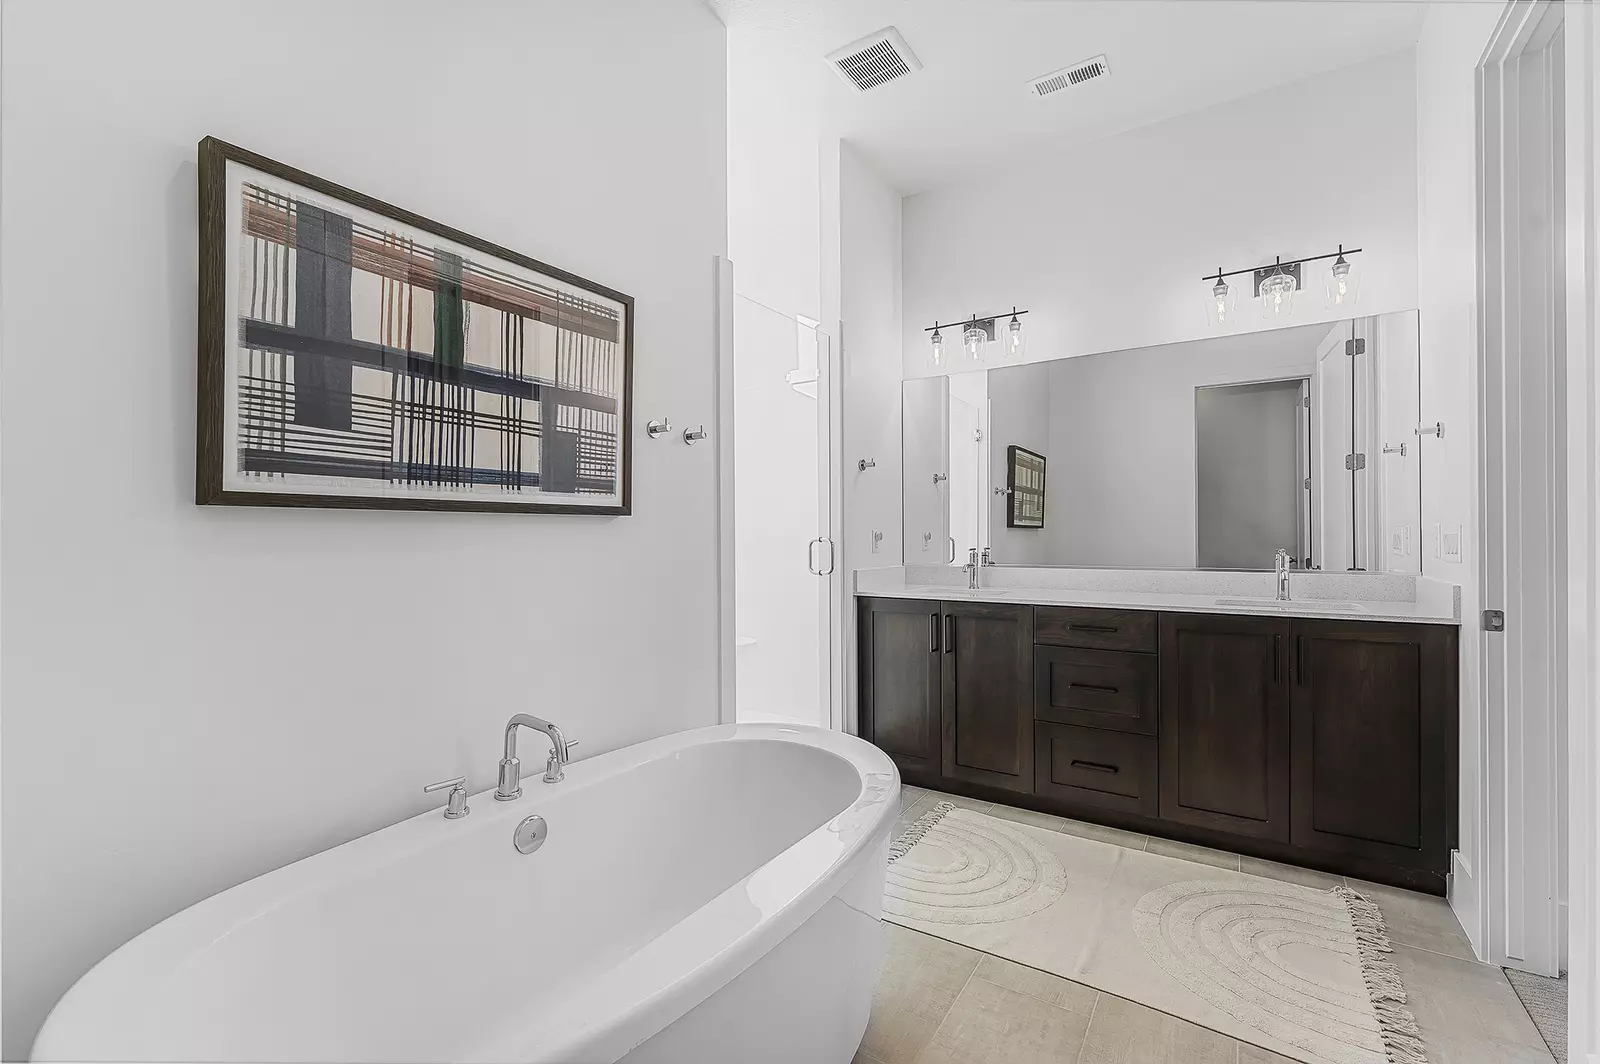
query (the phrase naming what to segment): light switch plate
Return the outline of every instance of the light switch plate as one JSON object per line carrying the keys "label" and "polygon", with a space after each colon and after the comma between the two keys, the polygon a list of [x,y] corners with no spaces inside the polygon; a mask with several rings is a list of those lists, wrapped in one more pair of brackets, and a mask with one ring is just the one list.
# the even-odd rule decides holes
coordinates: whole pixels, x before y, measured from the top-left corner
{"label": "light switch plate", "polygon": [[1461,524],[1443,527],[1441,538],[1441,550],[1444,561],[1458,564],[1462,562],[1463,556],[1463,530]]}

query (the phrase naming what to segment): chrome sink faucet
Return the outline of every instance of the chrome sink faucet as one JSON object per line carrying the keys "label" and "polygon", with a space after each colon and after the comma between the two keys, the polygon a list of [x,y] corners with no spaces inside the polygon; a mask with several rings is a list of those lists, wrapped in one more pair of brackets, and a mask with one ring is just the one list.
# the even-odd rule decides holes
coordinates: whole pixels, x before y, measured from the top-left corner
{"label": "chrome sink faucet", "polygon": [[542,780],[548,784],[561,782],[564,778],[564,766],[569,763],[571,750],[578,742],[565,740],[561,730],[553,723],[531,715],[519,713],[510,718],[505,728],[504,739],[504,755],[499,764],[499,783],[494,797],[499,801],[510,801],[521,797],[520,774],[520,762],[517,756],[517,728],[525,727],[544,732],[550,740],[552,748]]}
{"label": "chrome sink faucet", "polygon": [[963,572],[967,574],[969,580],[968,589],[976,590],[980,588],[979,577],[980,564],[979,551],[976,546],[969,550],[969,561],[963,568]]}
{"label": "chrome sink faucet", "polygon": [[1287,550],[1279,548],[1275,556],[1275,569],[1277,581],[1276,599],[1280,601],[1290,601],[1289,576],[1289,556]]}

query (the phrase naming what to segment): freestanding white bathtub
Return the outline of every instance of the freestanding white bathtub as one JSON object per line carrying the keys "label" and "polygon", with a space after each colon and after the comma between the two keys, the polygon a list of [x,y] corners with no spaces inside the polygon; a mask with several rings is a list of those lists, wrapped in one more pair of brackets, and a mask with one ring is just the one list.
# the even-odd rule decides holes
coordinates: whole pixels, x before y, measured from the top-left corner
{"label": "freestanding white bathtub", "polygon": [[[729,725],[669,736],[571,764],[564,783],[543,785],[536,769],[525,778],[522,799],[501,804],[487,790],[470,799],[471,815],[452,822],[434,810],[238,885],[175,915],[119,948],[84,976],[53,1009],[33,1046],[34,1060],[399,1062],[412,1061],[848,1064],[865,1029],[884,949],[881,907],[887,848],[898,809],[899,774],[885,755],[860,739],[823,730],[772,725]],[[550,834],[542,848],[524,856],[512,844],[514,826],[533,813],[546,818]]]}

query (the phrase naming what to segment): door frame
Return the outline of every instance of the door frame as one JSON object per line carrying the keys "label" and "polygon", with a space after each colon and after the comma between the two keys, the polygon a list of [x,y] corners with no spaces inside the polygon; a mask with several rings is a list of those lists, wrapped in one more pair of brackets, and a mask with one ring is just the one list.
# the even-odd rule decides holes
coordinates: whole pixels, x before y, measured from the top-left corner
{"label": "door frame", "polygon": [[716,351],[714,387],[715,420],[712,439],[715,462],[718,509],[716,540],[717,632],[716,639],[718,724],[736,724],[736,645],[734,457],[735,428],[734,377],[734,310],[735,302],[733,264],[725,255],[714,256],[714,300]]}
{"label": "door frame", "polygon": [[1566,174],[1567,436],[1567,611],[1566,679],[1568,703],[1568,890],[1569,1046],[1572,1060],[1600,1064],[1600,889],[1600,789],[1594,769],[1600,762],[1600,725],[1597,720],[1600,685],[1600,523],[1596,523],[1600,492],[1600,374],[1595,363],[1600,351],[1600,99],[1600,12],[1593,4],[1568,4],[1566,8]]}
{"label": "door frame", "polygon": [[[1564,410],[1558,409],[1562,363],[1562,230],[1529,226],[1529,216],[1560,217],[1563,172],[1558,166],[1560,81],[1564,4],[1538,0],[1506,7],[1476,71],[1479,160],[1478,368],[1479,372],[1479,583],[1483,604],[1507,613],[1506,632],[1480,632],[1479,678],[1485,731],[1487,819],[1487,961],[1545,975],[1559,973],[1563,949],[1560,823],[1562,736],[1557,735],[1564,696],[1565,613],[1560,582]],[[1538,79],[1533,93],[1524,92],[1524,78]]]}

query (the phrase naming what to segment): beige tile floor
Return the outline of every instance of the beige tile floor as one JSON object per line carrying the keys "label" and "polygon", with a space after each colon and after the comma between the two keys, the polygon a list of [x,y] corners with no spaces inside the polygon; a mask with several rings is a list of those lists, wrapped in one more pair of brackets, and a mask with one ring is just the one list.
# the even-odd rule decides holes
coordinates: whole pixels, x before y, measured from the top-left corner
{"label": "beige tile floor", "polygon": [[[1286,1058],[1125,999],[952,942],[889,924],[889,957],[876,991],[873,1014],[854,1064],[1286,1064]],[[1500,968],[1477,963],[1453,913],[1442,899],[1351,879],[1349,885],[1370,895],[1382,908],[1432,1064],[1551,1064],[1551,1056]],[[907,786],[897,834],[942,799],[1025,824],[1324,889],[1346,881],[1337,876]]]}

